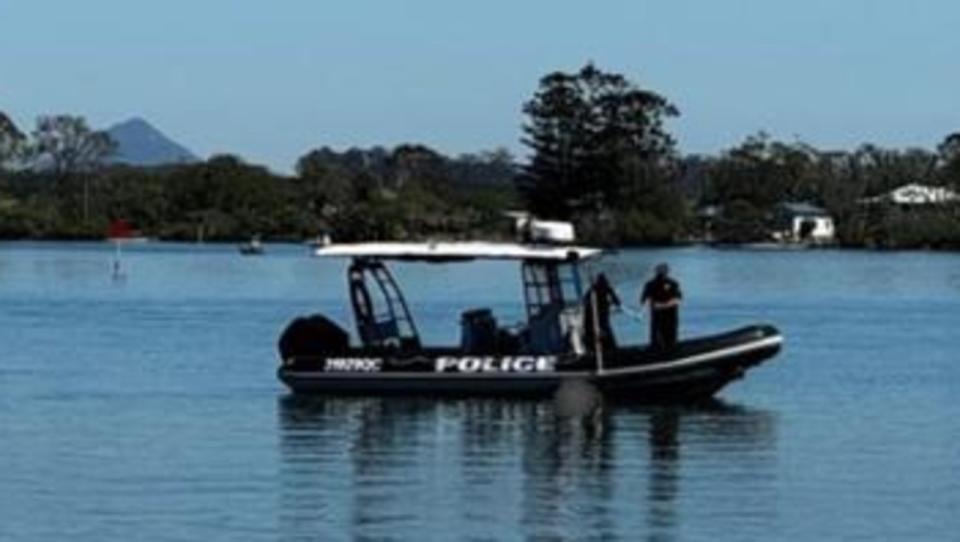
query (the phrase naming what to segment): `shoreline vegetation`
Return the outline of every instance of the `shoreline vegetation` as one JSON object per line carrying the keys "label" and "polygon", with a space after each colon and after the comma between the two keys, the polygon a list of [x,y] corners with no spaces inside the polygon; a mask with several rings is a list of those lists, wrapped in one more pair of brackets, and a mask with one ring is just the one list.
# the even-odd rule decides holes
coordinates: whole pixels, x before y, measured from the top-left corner
{"label": "shoreline vegetation", "polygon": [[148,167],[114,164],[109,161],[117,146],[106,133],[90,129],[82,117],[63,115],[39,117],[33,130],[25,134],[0,110],[0,240],[89,240],[105,238],[113,220],[125,220],[142,236],[161,240],[239,242],[259,235],[263,240],[301,242],[328,234],[334,241],[512,238],[506,211],[526,210],[541,218],[573,221],[581,241],[606,246],[668,246],[704,242],[733,245],[770,242],[779,204],[800,201],[823,208],[836,223],[835,247],[960,249],[960,204],[956,201],[925,205],[866,204],[898,187],[913,183],[960,192],[960,132],[947,135],[937,149],[885,149],[867,143],[853,150],[821,150],[800,141],[780,142],[761,132],[715,156],[682,155],[665,124],[681,113],[667,98],[590,64],[575,73],[554,72],[543,77],[531,98],[523,106],[523,142],[530,155],[522,164],[504,148],[450,157],[418,143],[337,151],[324,147],[309,150],[298,161],[293,175],[281,175],[232,155],[217,155],[201,162]]}

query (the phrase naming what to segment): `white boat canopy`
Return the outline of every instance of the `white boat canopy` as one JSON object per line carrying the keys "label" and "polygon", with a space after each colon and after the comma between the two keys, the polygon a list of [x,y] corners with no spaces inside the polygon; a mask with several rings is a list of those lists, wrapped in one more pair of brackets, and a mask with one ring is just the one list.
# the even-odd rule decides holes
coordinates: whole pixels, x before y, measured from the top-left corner
{"label": "white boat canopy", "polygon": [[481,259],[532,260],[553,261],[584,260],[600,256],[603,250],[589,247],[485,242],[446,242],[424,243],[390,242],[370,242],[372,243],[337,244],[320,247],[314,250],[314,255],[320,257],[339,257],[368,258],[386,260],[432,261],[436,262]]}

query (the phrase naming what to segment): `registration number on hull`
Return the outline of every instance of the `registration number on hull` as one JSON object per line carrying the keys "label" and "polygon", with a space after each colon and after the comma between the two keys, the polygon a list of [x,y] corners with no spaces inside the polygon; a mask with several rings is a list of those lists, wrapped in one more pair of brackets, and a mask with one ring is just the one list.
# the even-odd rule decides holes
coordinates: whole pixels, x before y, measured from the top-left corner
{"label": "registration number on hull", "polygon": [[343,358],[326,358],[324,368],[325,372],[361,372],[365,373],[372,372],[381,372],[383,363],[381,358],[355,357],[347,357]]}

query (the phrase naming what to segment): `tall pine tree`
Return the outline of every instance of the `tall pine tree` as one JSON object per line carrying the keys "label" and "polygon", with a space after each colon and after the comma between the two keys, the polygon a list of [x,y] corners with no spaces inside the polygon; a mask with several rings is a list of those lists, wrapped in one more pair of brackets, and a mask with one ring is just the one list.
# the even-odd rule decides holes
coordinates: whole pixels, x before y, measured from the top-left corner
{"label": "tall pine tree", "polygon": [[603,72],[590,63],[576,73],[554,72],[543,77],[533,98],[523,106],[526,117],[522,142],[533,151],[531,159],[517,178],[517,186],[533,213],[544,217],[569,218],[581,212],[597,212],[615,206],[631,182],[631,164],[644,163],[651,167],[665,166],[673,157],[675,143],[664,127],[665,119],[678,115],[677,109],[661,95],[638,87],[619,74]]}

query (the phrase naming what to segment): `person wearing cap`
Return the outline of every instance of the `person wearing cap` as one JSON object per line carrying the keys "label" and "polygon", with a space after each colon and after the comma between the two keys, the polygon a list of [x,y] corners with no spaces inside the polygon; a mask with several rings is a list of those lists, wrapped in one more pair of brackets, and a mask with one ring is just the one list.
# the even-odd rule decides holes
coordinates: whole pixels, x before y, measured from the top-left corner
{"label": "person wearing cap", "polygon": [[665,263],[659,263],[655,269],[655,276],[644,285],[640,300],[641,306],[649,301],[651,318],[650,333],[650,341],[653,348],[659,350],[669,349],[676,345],[678,332],[679,306],[682,298],[682,294],[678,283],[669,276],[669,266]]}

